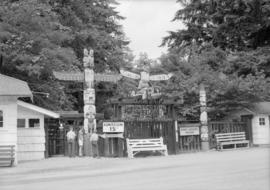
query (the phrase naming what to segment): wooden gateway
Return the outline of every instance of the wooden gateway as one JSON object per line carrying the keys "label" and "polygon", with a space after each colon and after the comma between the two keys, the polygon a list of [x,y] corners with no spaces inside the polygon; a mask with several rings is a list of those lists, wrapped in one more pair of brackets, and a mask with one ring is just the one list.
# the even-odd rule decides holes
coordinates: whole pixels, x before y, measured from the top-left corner
{"label": "wooden gateway", "polygon": [[[108,102],[112,114],[108,120],[102,121],[98,127],[98,131],[101,137],[101,155],[114,157],[127,155],[127,146],[125,142],[127,138],[132,139],[151,139],[158,138],[162,137],[165,145],[167,146],[169,155],[176,153],[175,134],[175,120],[177,120],[175,110],[175,105],[182,103],[182,99],[178,98],[168,98],[163,96],[158,98],[152,99],[143,99],[140,97],[116,98],[111,98]],[[118,131],[118,129],[114,128],[113,123],[118,123],[122,122],[124,126],[122,131]],[[112,131],[104,130],[105,124],[109,122],[112,123]]]}

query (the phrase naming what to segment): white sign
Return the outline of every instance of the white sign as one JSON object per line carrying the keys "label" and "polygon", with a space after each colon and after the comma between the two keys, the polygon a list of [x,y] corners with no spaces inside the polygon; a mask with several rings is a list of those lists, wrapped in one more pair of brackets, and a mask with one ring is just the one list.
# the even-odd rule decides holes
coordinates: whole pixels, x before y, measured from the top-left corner
{"label": "white sign", "polygon": [[123,133],[124,131],[124,122],[103,122],[103,132],[106,133]]}
{"label": "white sign", "polygon": [[180,136],[186,136],[195,135],[199,135],[200,131],[199,133],[199,127],[180,127]]}

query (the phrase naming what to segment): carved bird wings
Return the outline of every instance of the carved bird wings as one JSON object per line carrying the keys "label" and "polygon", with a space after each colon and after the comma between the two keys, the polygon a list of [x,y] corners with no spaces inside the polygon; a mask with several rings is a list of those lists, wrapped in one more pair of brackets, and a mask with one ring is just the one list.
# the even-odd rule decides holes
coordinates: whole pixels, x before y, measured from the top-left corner
{"label": "carved bird wings", "polygon": [[121,75],[122,75],[129,78],[136,79],[142,79],[142,75],[143,74],[147,74],[149,76],[147,77],[143,77],[148,79],[146,80],[155,81],[162,81],[170,79],[173,75],[172,73],[166,74],[153,75],[149,75],[149,73],[143,72],[142,71],[141,75],[139,74],[134,73],[132,72],[126,71],[121,69],[120,71]]}

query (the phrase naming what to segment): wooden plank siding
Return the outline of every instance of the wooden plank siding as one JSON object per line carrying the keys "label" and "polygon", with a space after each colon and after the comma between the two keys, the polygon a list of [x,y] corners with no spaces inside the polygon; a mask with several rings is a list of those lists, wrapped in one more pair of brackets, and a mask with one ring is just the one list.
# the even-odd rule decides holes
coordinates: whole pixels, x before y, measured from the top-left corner
{"label": "wooden plank siding", "polygon": [[178,141],[177,145],[179,150],[179,153],[188,152],[193,152],[200,151],[201,149],[201,142],[200,135],[196,135],[182,136],[180,134],[180,128],[183,127],[200,127],[200,123],[184,123],[178,122],[178,128],[177,133],[178,137]]}

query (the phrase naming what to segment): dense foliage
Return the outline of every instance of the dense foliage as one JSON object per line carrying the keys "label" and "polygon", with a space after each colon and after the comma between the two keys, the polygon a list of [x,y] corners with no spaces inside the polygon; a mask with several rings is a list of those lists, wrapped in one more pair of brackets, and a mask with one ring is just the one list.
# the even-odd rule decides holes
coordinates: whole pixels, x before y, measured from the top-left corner
{"label": "dense foliage", "polygon": [[190,45],[193,40],[200,44],[206,42],[210,42],[214,45],[223,49],[238,50],[245,50],[249,48],[256,48],[262,46],[266,46],[270,45],[270,18],[269,20],[270,12],[270,0],[225,0],[227,1],[219,0],[177,0],[184,7],[178,11],[174,19],[183,21],[187,28],[177,31],[172,31],[169,36],[164,39],[164,43],[167,43],[171,47],[177,47]]}
{"label": "dense foliage", "polygon": [[0,3],[0,39],[1,73],[16,77],[28,82],[32,91],[45,92],[50,94],[49,98],[34,93],[35,104],[55,110],[63,109],[65,110],[81,108],[82,101],[82,84],[68,83],[62,83],[56,80],[52,74],[52,70],[61,71],[82,71],[82,66],[83,48],[90,48],[94,49],[95,55],[95,72],[117,71],[120,65],[125,65],[126,61],[126,53],[128,50],[126,46],[128,43],[125,39],[121,27],[118,23],[118,20],[123,18],[114,10],[115,1],[97,0],[88,0],[80,1],[64,0],[30,0],[26,1],[8,0],[2,0]]}
{"label": "dense foliage", "polygon": [[266,0],[230,0],[226,1],[216,0],[206,0],[202,1],[194,0],[179,0],[183,8],[176,13],[175,20],[182,20],[186,26],[184,29],[170,32],[169,36],[164,39],[163,44],[168,45],[170,49],[169,53],[161,57],[161,67],[175,73],[175,77],[171,80],[169,85],[163,86],[166,92],[172,91],[176,94],[183,95],[185,102],[183,106],[179,107],[179,113],[182,115],[188,115],[198,119],[199,113],[198,87],[201,83],[205,84],[207,91],[208,105],[211,118],[216,119],[221,118],[232,110],[240,108],[244,106],[250,106],[252,102],[263,101],[270,101],[270,35],[270,2]]}

